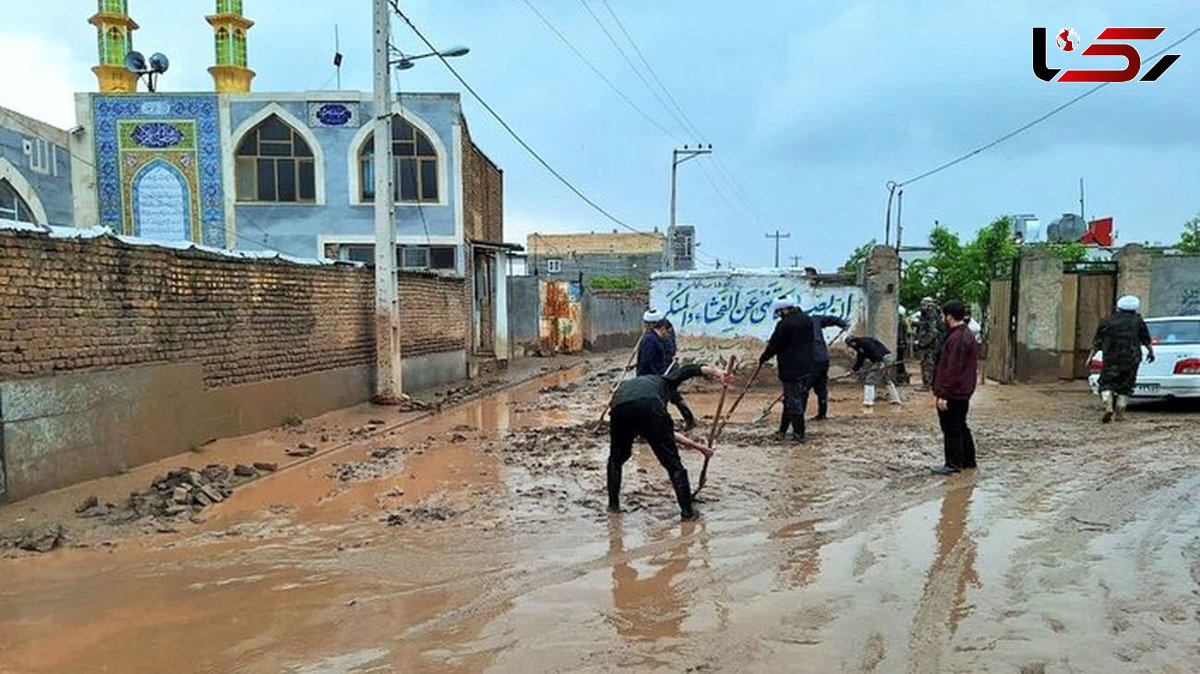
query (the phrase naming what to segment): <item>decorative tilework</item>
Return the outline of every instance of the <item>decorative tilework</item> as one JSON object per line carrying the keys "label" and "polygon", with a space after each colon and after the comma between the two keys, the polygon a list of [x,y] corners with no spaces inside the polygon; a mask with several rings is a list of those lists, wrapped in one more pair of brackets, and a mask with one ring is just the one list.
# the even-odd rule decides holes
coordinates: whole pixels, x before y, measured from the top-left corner
{"label": "decorative tilework", "polygon": [[309,118],[309,127],[356,128],[361,126],[359,107],[358,103],[350,102],[310,102],[308,106]]}
{"label": "decorative tilework", "polygon": [[[135,95],[94,95],[92,99],[100,224],[123,234],[138,234],[138,229],[148,229],[154,236],[168,236],[168,232],[189,231],[193,241],[216,247],[226,246],[220,133],[217,96],[210,94],[184,94],[176,95],[139,94]],[[133,192],[135,178],[157,161],[166,164],[153,167],[159,197],[157,201]],[[180,194],[166,194],[166,173],[182,181]],[[140,208],[143,213],[155,212],[153,226],[148,228],[135,215]],[[177,221],[168,226],[162,220],[169,211],[175,212]],[[178,203],[186,206],[187,219],[175,208]],[[170,203],[174,211],[161,206]]]}

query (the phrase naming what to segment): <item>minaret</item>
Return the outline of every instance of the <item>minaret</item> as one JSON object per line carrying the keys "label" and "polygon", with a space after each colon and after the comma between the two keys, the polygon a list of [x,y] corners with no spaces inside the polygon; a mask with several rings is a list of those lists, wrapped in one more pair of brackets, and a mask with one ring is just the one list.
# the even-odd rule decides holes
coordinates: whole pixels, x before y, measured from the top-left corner
{"label": "minaret", "polygon": [[214,80],[215,90],[219,93],[246,93],[250,91],[251,82],[256,73],[248,68],[247,49],[247,32],[255,24],[243,16],[243,0],[216,0],[216,13],[207,17],[208,23],[213,27],[215,36],[216,64],[208,69]]}
{"label": "minaret", "polygon": [[127,70],[124,64],[126,55],[132,50],[132,34],[139,26],[128,15],[127,0],[98,0],[98,13],[88,21],[97,28],[98,42],[99,64],[92,69],[98,80],[100,93],[131,93],[137,91],[138,75]]}

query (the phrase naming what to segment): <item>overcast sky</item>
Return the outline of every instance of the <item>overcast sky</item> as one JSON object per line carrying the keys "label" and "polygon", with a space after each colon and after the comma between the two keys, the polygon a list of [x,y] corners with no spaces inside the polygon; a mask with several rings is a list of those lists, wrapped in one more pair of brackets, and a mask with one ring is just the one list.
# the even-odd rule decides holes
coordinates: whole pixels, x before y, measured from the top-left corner
{"label": "overcast sky", "polygon": [[[546,160],[617,217],[641,229],[666,226],[671,152],[677,141],[712,143],[716,157],[696,159],[680,168],[679,222],[697,225],[702,255],[748,266],[770,265],[774,249],[767,231],[787,231],[781,254],[824,269],[835,267],[859,243],[883,236],[887,180],[905,180],[1015,129],[1092,85],[1044,83],[1030,71],[1031,27],[1075,28],[1086,45],[1107,26],[1166,26],[1164,36],[1140,49],[1147,56],[1200,25],[1200,6],[1193,0],[1055,2],[1013,0],[812,2],[808,0],[607,0],[688,119],[681,120],[665,94],[652,95],[578,0],[529,0],[632,101],[672,135],[665,134],[626,103],[551,33],[522,0],[402,0],[406,11],[438,44],[466,44],[473,51],[456,62],[464,76]],[[1035,213],[1046,223],[1063,212],[1078,211],[1078,180],[1087,181],[1087,216],[1115,215],[1120,241],[1175,242],[1183,222],[1200,212],[1200,34],[1172,51],[1184,55],[1158,82],[1114,84],[1006,143],[905,189],[905,244],[923,242],[935,219],[966,235],[1002,213]],[[0,59],[6,64],[0,104],[65,127],[74,125],[73,90],[94,90],[95,32],[86,22],[95,4],[81,0],[8,1],[0,28]],[[333,88],[333,25],[340,24],[344,59],[343,88],[370,87],[370,1],[246,0],[256,92]],[[506,238],[521,243],[530,231],[609,230],[614,226],[559,185],[463,91],[468,120],[475,140],[505,171]],[[212,34],[203,17],[215,3],[198,0],[130,0],[138,50],[167,52],[173,63],[162,90],[211,90]],[[435,61],[400,74],[403,87],[420,91],[461,91],[456,81]],[[1065,53],[1049,45],[1050,67],[1119,67],[1122,60]],[[641,63],[602,0],[586,1],[636,65]],[[394,34],[402,49],[418,51],[417,38],[397,20]]]}

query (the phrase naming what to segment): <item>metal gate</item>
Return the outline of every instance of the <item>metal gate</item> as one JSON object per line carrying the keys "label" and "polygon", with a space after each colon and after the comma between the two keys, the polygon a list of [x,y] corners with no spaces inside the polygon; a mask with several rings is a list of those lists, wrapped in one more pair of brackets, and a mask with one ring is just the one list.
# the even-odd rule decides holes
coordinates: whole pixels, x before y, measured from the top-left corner
{"label": "metal gate", "polygon": [[539,288],[539,297],[541,305],[540,338],[541,347],[544,353],[580,353],[583,348],[582,313],[582,286],[579,282],[559,281],[543,281]]}
{"label": "metal gate", "polygon": [[1059,376],[1063,379],[1082,379],[1088,376],[1088,359],[1096,330],[1103,319],[1112,313],[1115,305],[1117,280],[1115,265],[1107,263],[1093,263],[1091,264],[1067,265],[1064,272],[1062,306],[1063,325],[1060,331],[1060,361]]}
{"label": "metal gate", "polygon": [[991,283],[989,307],[988,306],[985,372],[987,378],[1003,383],[1013,383],[1015,375],[1015,306],[1013,300],[1014,283],[1010,280],[996,280]]}

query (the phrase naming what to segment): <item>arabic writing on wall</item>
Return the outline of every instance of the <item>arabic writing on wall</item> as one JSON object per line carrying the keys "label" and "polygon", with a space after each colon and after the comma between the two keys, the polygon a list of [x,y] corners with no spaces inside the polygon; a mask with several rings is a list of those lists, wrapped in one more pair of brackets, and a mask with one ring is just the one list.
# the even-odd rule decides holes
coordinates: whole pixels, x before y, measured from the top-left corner
{"label": "arabic writing on wall", "polygon": [[802,308],[809,313],[837,316],[853,325],[863,318],[865,310],[864,294],[858,287],[814,287],[801,278],[786,276],[739,276],[730,275],[720,277],[655,279],[652,284],[651,304],[665,312],[680,334],[719,337],[733,337],[750,336],[765,340],[769,338],[775,324],[770,306],[773,299],[785,294],[798,297]]}

